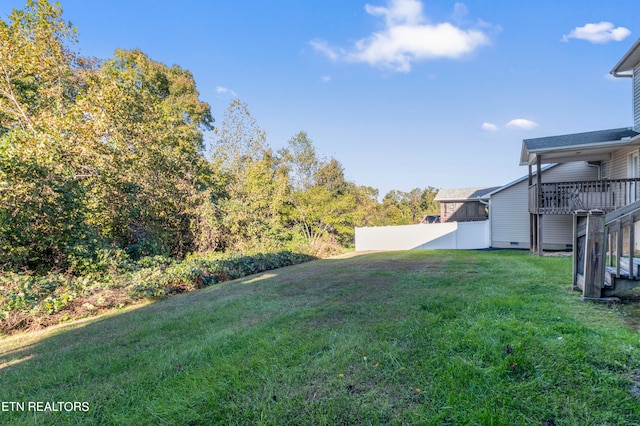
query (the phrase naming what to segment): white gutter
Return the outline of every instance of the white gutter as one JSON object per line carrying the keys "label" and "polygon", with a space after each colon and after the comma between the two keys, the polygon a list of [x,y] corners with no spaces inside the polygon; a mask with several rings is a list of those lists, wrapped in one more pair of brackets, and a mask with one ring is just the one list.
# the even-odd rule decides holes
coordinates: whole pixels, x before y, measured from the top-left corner
{"label": "white gutter", "polygon": [[[615,77],[620,77],[625,78],[632,77],[633,69],[638,63],[640,60],[640,39],[638,39],[622,58],[619,61],[609,73]],[[631,74],[625,74],[621,73],[620,69],[624,69],[628,73],[630,72]]]}

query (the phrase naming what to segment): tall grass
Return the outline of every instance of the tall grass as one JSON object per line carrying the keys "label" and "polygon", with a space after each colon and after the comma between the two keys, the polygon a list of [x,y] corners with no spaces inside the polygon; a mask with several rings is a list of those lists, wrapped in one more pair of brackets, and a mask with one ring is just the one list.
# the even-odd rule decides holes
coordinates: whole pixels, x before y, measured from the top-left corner
{"label": "tall grass", "polygon": [[315,261],[237,280],[65,328],[0,340],[0,401],[86,401],[88,411],[0,411],[0,424],[274,424],[424,424],[567,425],[640,424],[640,339],[636,330],[628,325],[626,307],[586,304],[570,288],[570,258],[538,258],[522,252],[423,252],[374,253],[350,258]]}

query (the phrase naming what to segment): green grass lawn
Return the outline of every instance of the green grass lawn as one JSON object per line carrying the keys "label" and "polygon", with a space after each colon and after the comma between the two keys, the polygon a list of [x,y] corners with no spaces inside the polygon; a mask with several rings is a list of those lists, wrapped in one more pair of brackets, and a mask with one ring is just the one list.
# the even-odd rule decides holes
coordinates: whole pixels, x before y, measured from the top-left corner
{"label": "green grass lawn", "polygon": [[344,424],[507,425],[640,425],[640,338],[631,312],[623,305],[603,305],[581,302],[579,293],[571,291],[571,258],[534,257],[525,252],[497,251],[415,251],[371,254],[310,262],[253,276],[64,327],[0,339],[0,424],[207,425],[211,424],[326,425]]}

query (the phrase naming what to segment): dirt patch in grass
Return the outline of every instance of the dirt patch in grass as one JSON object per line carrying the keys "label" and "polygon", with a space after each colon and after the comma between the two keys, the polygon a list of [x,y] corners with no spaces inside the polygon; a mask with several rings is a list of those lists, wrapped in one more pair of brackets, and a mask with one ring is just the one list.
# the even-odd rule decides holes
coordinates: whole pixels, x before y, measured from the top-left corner
{"label": "dirt patch in grass", "polygon": [[376,295],[380,292],[386,293],[391,285],[397,282],[399,276],[404,276],[408,273],[428,274],[438,272],[444,260],[437,258],[394,259],[384,258],[376,259],[375,256],[366,258],[360,257],[355,257],[337,260],[324,260],[313,262],[313,265],[297,265],[287,270],[286,280],[273,279],[279,295],[285,297],[321,296],[320,298],[330,298],[332,294],[344,294],[344,301],[350,303],[361,301],[375,301]]}
{"label": "dirt patch in grass", "polygon": [[407,257],[406,254],[394,256],[387,253],[384,256],[374,253],[369,255],[338,259],[322,260],[287,268],[286,279],[274,277],[272,281],[274,296],[289,298],[291,306],[298,306],[304,310],[310,309],[314,311],[303,323],[311,330],[338,326],[348,319],[354,320],[354,312],[362,311],[364,315],[356,316],[366,322],[371,320],[371,315],[366,313],[372,310],[389,310],[388,306],[404,295],[399,287],[405,284],[415,274],[416,280],[423,280],[425,276],[440,274],[446,260],[439,256],[423,256]]}
{"label": "dirt patch in grass", "polygon": [[640,400],[640,369],[636,369],[638,370],[633,371],[631,375],[631,379],[632,383],[630,388],[629,391],[631,395]]}
{"label": "dirt patch in grass", "polygon": [[636,294],[630,294],[623,298],[623,302],[620,306],[620,311],[623,313],[622,318],[627,325],[636,332],[640,331],[640,295]]}

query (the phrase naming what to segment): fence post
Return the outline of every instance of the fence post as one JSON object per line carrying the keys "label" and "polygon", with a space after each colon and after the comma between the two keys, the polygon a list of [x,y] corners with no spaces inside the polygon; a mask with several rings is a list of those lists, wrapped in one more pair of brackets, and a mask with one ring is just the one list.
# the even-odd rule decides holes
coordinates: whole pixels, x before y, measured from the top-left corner
{"label": "fence post", "polygon": [[583,299],[600,299],[602,296],[602,288],[604,281],[604,267],[606,255],[605,226],[605,216],[603,211],[599,210],[591,210],[587,215],[586,234],[584,264],[584,278]]}

